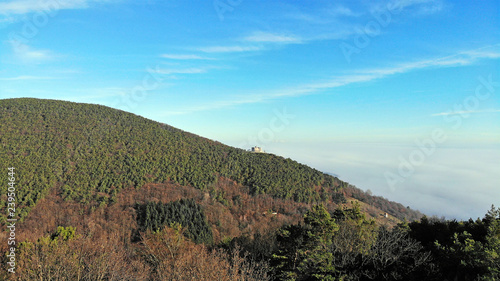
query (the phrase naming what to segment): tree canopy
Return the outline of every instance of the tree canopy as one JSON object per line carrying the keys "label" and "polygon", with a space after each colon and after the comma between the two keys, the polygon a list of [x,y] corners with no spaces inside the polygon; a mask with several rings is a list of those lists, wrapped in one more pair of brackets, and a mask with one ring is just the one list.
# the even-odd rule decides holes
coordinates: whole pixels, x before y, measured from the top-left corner
{"label": "tree canopy", "polygon": [[[8,167],[15,167],[19,186],[17,197],[21,218],[25,217],[31,208],[53,188],[57,188],[58,192],[66,199],[86,203],[108,204],[114,202],[117,194],[124,188],[132,186],[138,188],[147,183],[158,183],[173,182],[209,191],[220,177],[228,178],[248,187],[251,194],[268,194],[276,197],[311,203],[341,197],[340,189],[341,181],[331,176],[292,160],[270,154],[257,154],[227,146],[133,114],[99,105],[74,103],[62,101],[23,98],[0,100],[0,142],[2,146],[0,153],[1,169],[6,172]],[[7,187],[3,184],[0,188],[0,206],[6,206]],[[0,173],[0,181],[7,182],[7,173]],[[0,220],[5,222],[5,214],[0,214]]]}

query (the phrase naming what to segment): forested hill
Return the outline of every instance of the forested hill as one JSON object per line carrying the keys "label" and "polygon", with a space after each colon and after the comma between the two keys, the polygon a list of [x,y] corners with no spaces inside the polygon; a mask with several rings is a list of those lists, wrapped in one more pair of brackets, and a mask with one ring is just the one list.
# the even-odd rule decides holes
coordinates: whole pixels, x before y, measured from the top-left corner
{"label": "forested hill", "polygon": [[[119,191],[128,186],[140,187],[147,183],[160,183],[170,181],[208,191],[220,176],[228,178],[248,187],[253,195],[263,193],[282,198],[289,198],[299,202],[317,202],[337,197],[342,181],[291,160],[269,154],[255,154],[221,144],[136,115],[103,106],[59,101],[21,98],[0,101],[0,119],[2,171],[7,171],[7,167],[15,167],[18,177],[20,209],[25,212],[47,193],[51,187],[58,186],[64,198],[84,202],[95,200],[104,204],[113,201]],[[2,205],[5,205],[6,188],[3,184],[2,191]],[[7,182],[7,173],[0,173],[0,182]]]}
{"label": "forested hill", "polygon": [[[27,99],[0,100],[0,141],[1,223],[5,231],[0,232],[0,280],[337,280],[499,280],[500,226],[500,210],[493,207],[482,220],[459,222],[422,218],[409,224],[394,217],[414,219],[420,214],[398,204],[366,193],[334,177],[288,159],[270,154],[252,153],[231,147],[128,113],[102,106],[49,100]],[[7,216],[21,220],[7,222]]]}
{"label": "forested hill", "polygon": [[[229,179],[247,188],[251,195],[267,194],[275,198],[289,199],[301,203],[345,202],[343,189],[347,184],[334,177],[292,160],[270,154],[257,154],[224,145],[133,114],[103,106],[62,101],[22,98],[16,99],[0,100],[0,142],[2,147],[0,151],[1,171],[7,171],[7,167],[15,167],[18,190],[17,203],[20,217],[25,217],[32,207],[52,189],[56,189],[58,194],[66,200],[104,205],[114,202],[120,191],[129,187],[139,188],[148,183],[163,183],[170,182],[194,187],[205,192],[213,193],[213,186],[221,179]],[[7,188],[4,183],[1,188],[1,206],[7,206]],[[0,182],[7,183],[7,172],[1,172]],[[1,221],[6,218],[2,212]]]}

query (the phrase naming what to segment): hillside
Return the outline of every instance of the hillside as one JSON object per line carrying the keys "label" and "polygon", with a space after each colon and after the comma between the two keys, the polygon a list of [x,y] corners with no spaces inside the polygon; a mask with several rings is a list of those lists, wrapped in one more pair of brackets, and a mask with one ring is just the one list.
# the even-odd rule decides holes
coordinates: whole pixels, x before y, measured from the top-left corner
{"label": "hillside", "polygon": [[0,100],[1,183],[0,203],[2,207],[0,245],[1,280],[260,280],[319,280],[335,278],[342,280],[441,280],[475,272],[473,276],[498,276],[494,264],[498,262],[500,210],[492,209],[483,220],[463,222],[429,220],[418,212],[378,196],[372,196],[337,178],[291,160],[271,154],[252,153],[225,145],[136,115],[102,106],[50,100],[26,99]]}
{"label": "hillside", "polygon": [[[148,183],[174,183],[191,186],[215,196],[222,201],[232,199],[218,193],[216,184],[219,179],[228,179],[248,188],[248,193],[252,195],[267,194],[274,198],[287,199],[303,203],[331,202],[336,203],[345,202],[342,190],[347,184],[334,177],[288,159],[270,154],[255,154],[221,144],[139,116],[102,106],[49,100],[25,99],[0,100],[0,119],[2,168],[15,167],[18,174],[18,185],[24,187],[18,190],[18,204],[20,218],[24,218],[32,207],[53,188],[66,200],[103,205],[114,202],[121,190],[131,187],[139,188]],[[1,190],[1,205],[6,206],[6,187]],[[401,218],[406,215],[410,219],[416,218],[412,212],[393,214]],[[1,173],[0,181],[7,182],[7,174]],[[1,220],[5,221],[5,214],[1,214]]]}

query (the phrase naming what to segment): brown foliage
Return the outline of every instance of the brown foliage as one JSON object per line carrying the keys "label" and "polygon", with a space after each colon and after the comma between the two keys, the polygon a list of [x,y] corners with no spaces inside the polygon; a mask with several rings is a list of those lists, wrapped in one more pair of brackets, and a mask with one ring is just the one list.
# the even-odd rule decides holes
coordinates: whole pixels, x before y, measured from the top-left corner
{"label": "brown foliage", "polygon": [[267,273],[268,268],[267,264],[259,263],[251,263],[244,257],[240,257],[237,249],[230,255],[218,250],[210,251],[203,245],[197,245],[192,242],[185,239],[179,225],[175,229],[165,227],[162,231],[155,233],[149,232],[143,235],[143,242],[144,246],[143,254],[144,258],[152,268],[153,272],[152,278],[155,280],[175,281],[180,280],[218,280],[223,281],[252,280],[269,280]]}
{"label": "brown foliage", "polygon": [[[143,232],[143,243],[132,242],[137,226],[134,204],[152,201],[167,203],[184,198],[192,198],[203,207],[212,228],[215,243],[226,242],[235,237],[244,237],[250,239],[271,233],[285,224],[298,224],[309,205],[288,200],[272,198],[268,195],[249,195],[247,188],[229,179],[219,178],[216,184],[205,191],[172,183],[156,184],[148,184],[138,189],[130,187],[117,194],[115,203],[102,206],[92,203],[85,205],[71,201],[64,201],[59,194],[57,187],[36,205],[24,222],[20,223],[16,233],[18,242],[27,241],[23,249],[18,249],[18,273],[15,280],[113,280],[216,280],[266,280],[266,264],[261,268],[241,257],[235,252],[229,254],[221,251],[209,251],[204,245],[196,245],[173,230],[168,228],[156,234]],[[76,226],[78,236],[69,241],[51,242],[50,236],[58,226]],[[329,210],[335,210],[336,204],[326,203]],[[0,233],[1,240],[5,241],[5,233]],[[5,252],[5,243],[1,243],[0,248]]]}
{"label": "brown foliage", "polygon": [[110,235],[102,234],[84,237],[80,235],[67,241],[60,239],[53,239],[49,236],[41,238],[35,243],[27,242],[21,244],[19,248],[18,265],[14,280],[148,280],[149,268],[141,261],[130,255],[131,252],[127,250],[115,235]]}

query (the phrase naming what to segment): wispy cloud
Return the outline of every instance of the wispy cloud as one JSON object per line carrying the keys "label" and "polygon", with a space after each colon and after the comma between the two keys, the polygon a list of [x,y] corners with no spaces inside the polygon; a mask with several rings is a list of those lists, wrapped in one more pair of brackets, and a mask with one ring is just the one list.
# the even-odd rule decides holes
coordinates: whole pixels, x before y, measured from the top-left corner
{"label": "wispy cloud", "polygon": [[269,98],[263,96],[255,95],[253,96],[243,97],[240,99],[229,100],[217,101],[207,104],[196,106],[189,107],[178,110],[171,111],[167,111],[162,114],[162,116],[183,115],[202,111],[206,111],[219,109],[231,107],[245,104],[249,104],[261,102]]}
{"label": "wispy cloud", "polygon": [[349,39],[359,35],[372,35],[370,30],[365,27],[373,20],[378,21],[373,17],[386,13],[394,12],[389,22],[399,21],[401,17],[395,16],[402,12],[407,16],[426,16],[439,13],[445,11],[450,5],[446,4],[443,0],[386,0],[384,1],[367,1],[366,5],[357,5],[348,1],[343,4],[325,5],[319,6],[315,9],[307,11],[296,9],[282,15],[284,21],[292,20],[301,25],[301,38],[303,42],[313,41]]}
{"label": "wispy cloud", "polygon": [[3,25],[7,25],[15,22],[15,19],[12,17],[6,17],[2,18],[0,13],[0,29]]}
{"label": "wispy cloud", "polygon": [[333,6],[325,6],[319,7],[314,11],[305,11],[302,9],[295,9],[283,15],[284,20],[290,20],[299,21],[299,23],[306,23],[307,25],[311,25],[315,28],[321,28],[325,26],[333,27],[336,29],[340,28],[339,24],[351,18],[359,17],[364,15],[369,14],[367,10],[363,8],[359,7],[355,10],[352,9],[344,5],[337,4]]}
{"label": "wispy cloud", "polygon": [[21,15],[34,12],[51,12],[59,10],[68,9],[79,9],[88,8],[90,4],[110,2],[114,0],[54,0],[50,1],[44,0],[11,0],[0,3],[0,15]]}
{"label": "wispy cloud", "polygon": [[493,59],[500,58],[500,44],[499,44],[492,46],[488,46],[474,50],[466,51],[461,54],[469,56],[474,57],[486,58]]}
{"label": "wispy cloud", "polygon": [[56,56],[54,53],[48,50],[37,50],[26,44],[24,44],[19,41],[14,40],[9,42],[16,57],[20,60],[25,63],[39,63],[50,60],[54,59]]}
{"label": "wispy cloud", "polygon": [[433,59],[429,59],[399,64],[392,67],[375,69],[360,70],[347,75],[333,77],[332,79],[325,81],[296,86],[296,87],[271,91],[261,94],[246,95],[236,99],[223,101],[218,101],[208,104],[184,109],[173,112],[166,112],[165,115],[194,113],[193,112],[217,109],[245,104],[249,104],[263,102],[269,100],[287,97],[294,97],[321,93],[321,92],[357,83],[364,83],[381,79],[394,75],[430,68],[455,67],[469,65],[481,59],[495,59],[500,57],[499,45],[495,45],[469,51],[462,52],[448,56]]}
{"label": "wispy cloud", "polygon": [[241,43],[234,45],[225,45],[201,47],[196,50],[207,53],[232,53],[253,52],[260,51],[272,48],[272,45],[297,44],[303,43],[303,40],[297,36],[258,31],[256,31],[238,41]]}
{"label": "wispy cloud", "polygon": [[194,74],[203,73],[207,72],[207,68],[193,68],[173,69],[172,68],[166,69],[162,69],[160,68],[154,71],[157,72],[155,73],[167,75],[170,74]]}
{"label": "wispy cloud", "polygon": [[395,74],[408,72],[413,70],[429,68],[450,67],[463,66],[472,64],[482,59],[495,59],[500,58],[500,44],[483,47],[478,49],[460,52],[455,54],[439,58],[421,60],[412,62],[404,63],[394,67],[379,69],[361,71],[358,73],[366,74],[374,78],[378,78]]}
{"label": "wispy cloud", "polygon": [[486,109],[484,110],[480,110],[462,111],[457,111],[443,112],[439,113],[431,114],[431,116],[441,116],[460,115],[476,114],[481,113],[495,113],[500,112],[500,109]]}
{"label": "wispy cloud", "polygon": [[271,33],[259,31],[258,31],[244,38],[244,41],[250,42],[269,43],[284,43],[288,44],[295,43],[301,43],[302,41],[301,39],[295,36],[278,34]]}
{"label": "wispy cloud", "polygon": [[329,14],[334,17],[341,16],[356,17],[360,15],[360,13],[358,12],[353,12],[350,8],[340,5],[339,5],[334,8],[329,10]]}
{"label": "wispy cloud", "polygon": [[405,73],[417,70],[431,68],[452,67],[463,66],[472,64],[481,59],[493,59],[500,58],[500,54],[499,45],[480,48],[475,50],[462,52],[448,56],[432,59],[427,59],[411,62],[399,64],[392,67],[375,69],[360,70],[347,75],[335,77],[328,81],[310,84],[300,87],[289,94],[284,93],[279,96],[295,96],[298,94],[304,94],[311,93],[323,90],[331,89],[355,83],[369,82],[375,80],[382,79],[393,75]]}
{"label": "wispy cloud", "polygon": [[197,55],[189,54],[162,54],[161,57],[163,58],[175,60],[213,60],[213,58],[205,57]]}
{"label": "wispy cloud", "polygon": [[445,7],[445,5],[440,1],[431,1],[433,2],[423,6],[421,6],[417,11],[417,13],[420,15],[431,15],[442,11]]}
{"label": "wispy cloud", "polygon": [[227,53],[244,52],[248,52],[259,51],[265,49],[261,46],[257,46],[237,45],[234,45],[230,46],[216,46],[202,47],[197,50],[207,53]]}
{"label": "wispy cloud", "polygon": [[55,77],[37,76],[32,76],[24,75],[26,76],[8,77],[0,77],[0,80],[3,81],[18,81],[35,80],[47,80],[58,79]]}
{"label": "wispy cloud", "polygon": [[376,13],[382,11],[386,11],[388,6],[393,10],[407,11],[415,15],[422,15],[420,16],[431,15],[440,12],[445,9],[446,5],[444,4],[442,0],[393,0],[387,3],[386,2],[374,4],[372,8],[372,13]]}

